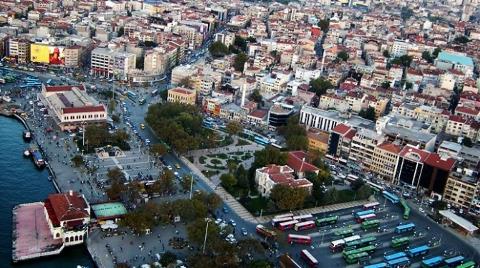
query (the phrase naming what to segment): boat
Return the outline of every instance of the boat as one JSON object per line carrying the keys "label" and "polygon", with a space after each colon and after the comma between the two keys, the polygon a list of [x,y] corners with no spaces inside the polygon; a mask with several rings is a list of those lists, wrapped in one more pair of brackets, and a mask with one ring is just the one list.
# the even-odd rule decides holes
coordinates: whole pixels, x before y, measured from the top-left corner
{"label": "boat", "polygon": [[4,101],[8,103],[12,101],[12,100],[9,96],[5,95],[2,97],[3,101]]}
{"label": "boat", "polygon": [[25,157],[29,157],[30,156],[30,152],[28,149],[24,151],[24,155]]}
{"label": "boat", "polygon": [[32,133],[29,131],[25,130],[23,133],[23,138],[26,142],[30,142],[32,138]]}
{"label": "boat", "polygon": [[36,165],[37,168],[41,169],[45,167],[46,165],[46,163],[39,149],[37,148],[32,147],[29,151],[30,151],[30,155],[31,155],[35,165]]}

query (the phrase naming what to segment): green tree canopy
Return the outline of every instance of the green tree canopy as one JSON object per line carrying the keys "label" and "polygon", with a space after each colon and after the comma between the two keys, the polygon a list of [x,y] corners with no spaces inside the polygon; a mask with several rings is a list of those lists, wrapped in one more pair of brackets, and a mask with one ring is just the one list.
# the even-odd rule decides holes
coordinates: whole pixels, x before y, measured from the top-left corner
{"label": "green tree canopy", "polygon": [[194,106],[177,103],[168,103],[164,104],[156,104],[149,106],[145,122],[146,121],[158,137],[175,149],[179,153],[183,153],[189,150],[196,149],[199,147],[199,140],[205,139],[205,130],[201,126],[203,118],[198,109]]}
{"label": "green tree canopy", "polygon": [[255,89],[250,96],[250,99],[255,102],[260,103],[263,101],[263,97],[259,91],[258,89]]}
{"label": "green tree canopy", "polygon": [[317,24],[320,29],[324,32],[328,31],[329,27],[329,21],[330,23],[329,19],[321,19],[323,20],[319,20],[318,24]]}
{"label": "green tree canopy", "polygon": [[386,89],[390,88],[390,83],[391,85],[390,81],[383,81],[381,85],[382,88]]}
{"label": "green tree canopy", "polygon": [[383,56],[386,58],[389,58],[390,56],[390,54],[388,50],[384,50],[383,52]]}
{"label": "green tree canopy", "polygon": [[242,131],[243,129],[242,125],[239,122],[235,121],[231,121],[227,123],[226,128],[228,134],[231,135],[236,135]]}
{"label": "green tree canopy", "polygon": [[305,129],[302,125],[299,125],[299,115],[295,116],[291,116],[287,121],[287,125],[279,128],[280,133],[284,135],[286,139],[287,146],[289,150],[306,150],[308,147],[308,142],[307,133]]}
{"label": "green tree canopy", "polygon": [[465,44],[469,42],[470,42],[469,38],[463,35],[461,36],[459,36],[454,39],[454,42],[460,44]]}
{"label": "green tree canopy", "polygon": [[404,67],[410,67],[411,63],[413,59],[411,56],[407,55],[403,55],[401,56],[396,58],[391,61],[392,64],[400,65]]}
{"label": "green tree canopy", "polygon": [[167,267],[169,264],[176,263],[177,257],[175,254],[169,251],[167,251],[161,255],[160,263],[162,266],[163,267]]}
{"label": "green tree canopy", "polygon": [[430,52],[426,50],[422,52],[422,59],[426,60],[427,62],[432,63],[434,62],[434,58],[433,57],[430,53]]}
{"label": "green tree canopy", "polygon": [[374,121],[375,121],[376,117],[375,109],[372,107],[368,107],[367,109],[363,109],[359,112],[359,116],[364,117],[362,118],[368,119]]}
{"label": "green tree canopy", "polygon": [[310,91],[315,92],[317,96],[320,96],[326,93],[327,89],[333,88],[334,86],[331,82],[320,77],[319,78],[311,80],[310,83]]}
{"label": "green tree canopy", "polygon": [[228,47],[221,42],[219,41],[217,41],[211,44],[209,48],[209,51],[212,56],[218,58],[218,57],[222,57],[228,54],[229,52],[229,51]]}
{"label": "green tree canopy", "polygon": [[308,196],[308,192],[304,189],[300,188],[294,188],[281,184],[277,184],[271,189],[270,197],[278,208],[282,210],[291,210],[298,209],[302,208],[306,197]]}
{"label": "green tree canopy", "polygon": [[245,63],[248,59],[248,56],[244,53],[243,52],[236,55],[234,61],[233,66],[236,71],[243,72],[244,70]]}
{"label": "green tree canopy", "polygon": [[75,167],[79,167],[84,164],[84,159],[82,155],[75,155],[71,160]]}
{"label": "green tree canopy", "polygon": [[413,15],[413,10],[407,7],[402,7],[401,10],[401,18],[405,21],[412,17]]}
{"label": "green tree canopy", "polygon": [[222,174],[220,178],[220,179],[222,186],[226,188],[227,189],[231,189],[237,184],[237,180],[236,179],[232,174],[228,173],[226,174]]}
{"label": "green tree canopy", "polygon": [[338,52],[337,54],[337,58],[343,61],[347,61],[349,58],[349,54],[345,51],[341,50],[343,51]]}

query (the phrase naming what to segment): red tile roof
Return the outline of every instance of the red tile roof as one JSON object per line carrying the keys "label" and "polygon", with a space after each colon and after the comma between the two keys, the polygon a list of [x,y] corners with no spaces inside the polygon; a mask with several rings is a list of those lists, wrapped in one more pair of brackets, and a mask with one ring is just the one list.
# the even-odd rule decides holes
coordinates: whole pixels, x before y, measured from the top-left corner
{"label": "red tile roof", "polygon": [[381,144],[376,147],[380,147],[379,148],[384,150],[395,154],[399,154],[401,152],[402,148],[401,146],[391,143],[387,142],[385,142]]}
{"label": "red tile roof", "polygon": [[53,194],[49,195],[45,203],[50,219],[51,217],[52,223],[58,224],[62,221],[77,220],[84,218],[89,217],[90,213],[88,210],[88,205],[81,194],[74,192],[69,193],[65,193]]}
{"label": "red tile roof", "polygon": [[437,154],[435,153],[431,153],[427,159],[426,158],[425,163],[429,165],[440,169],[446,171],[451,171],[453,168],[455,164],[455,160],[453,158],[449,158],[443,159]]}
{"label": "red tile roof", "polygon": [[262,119],[266,116],[268,112],[267,110],[257,109],[253,111],[248,115],[250,116]]}
{"label": "red tile roof", "polygon": [[340,123],[341,124],[337,124],[331,131],[332,132],[334,132],[343,136],[344,135],[348,133],[352,128],[346,124]]}
{"label": "red tile roof", "polygon": [[168,91],[178,92],[176,93],[185,94],[193,94],[194,92],[195,91],[184,88],[178,87],[176,88],[171,89]]}
{"label": "red tile roof", "polygon": [[430,152],[423,150],[407,145],[401,151],[399,155],[402,157],[407,158],[409,158],[415,161],[423,163],[429,157],[430,153]]}
{"label": "red tile roof", "polygon": [[82,85],[64,85],[62,86],[45,86],[46,93],[47,92],[55,92],[66,91],[70,91],[74,88],[78,88],[80,90],[85,90],[84,86]]}
{"label": "red tile roof", "polygon": [[93,106],[75,107],[68,107],[61,109],[63,110],[63,114],[74,113],[94,112],[101,112],[105,111],[105,107],[101,105],[102,106]]}
{"label": "red tile roof", "polygon": [[292,151],[288,153],[287,164],[289,166],[294,170],[297,172],[317,172],[319,169],[315,166],[307,162],[307,158],[308,154],[303,151]]}

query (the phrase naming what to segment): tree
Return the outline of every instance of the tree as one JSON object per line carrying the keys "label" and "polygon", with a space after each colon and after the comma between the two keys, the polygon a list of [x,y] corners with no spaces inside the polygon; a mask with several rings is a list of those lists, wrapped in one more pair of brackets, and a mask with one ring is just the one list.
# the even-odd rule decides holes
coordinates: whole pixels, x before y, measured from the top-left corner
{"label": "tree", "polygon": [[210,250],[214,244],[220,240],[219,229],[217,225],[212,222],[209,223],[207,229],[206,227],[206,223],[205,219],[197,219],[190,223],[187,227],[187,232],[188,240],[193,243],[197,245],[203,245],[205,234],[206,228],[207,230],[208,235],[206,243],[206,250]]}
{"label": "tree", "polygon": [[223,201],[222,200],[220,197],[220,196],[213,192],[210,193],[205,196],[203,203],[206,204],[207,208],[211,211],[213,211],[219,208]]}
{"label": "tree", "polygon": [[108,140],[109,136],[108,130],[104,127],[92,125],[86,127],[85,132],[85,140],[88,145],[93,148],[101,147],[104,143]]}
{"label": "tree", "polygon": [[317,25],[322,31],[323,32],[324,32],[328,31],[329,27],[329,21],[330,23],[329,19],[323,19],[319,21]]}
{"label": "tree", "polygon": [[407,7],[402,7],[401,10],[401,18],[405,21],[409,19],[409,18],[413,16],[413,10]]}
{"label": "tree", "polygon": [[260,93],[258,89],[255,89],[250,96],[250,99],[255,102],[258,103],[262,103],[263,99],[263,97]]}
{"label": "tree", "polygon": [[435,59],[437,58],[439,53],[442,51],[441,48],[437,47],[438,48],[435,48],[432,54],[433,58]]}
{"label": "tree", "polygon": [[349,56],[347,52],[342,50],[343,51],[338,52],[337,54],[337,58],[346,62],[349,58]]}
{"label": "tree", "polygon": [[84,160],[83,156],[79,155],[75,155],[71,160],[75,167],[77,167],[77,168],[84,164]]}
{"label": "tree", "polygon": [[169,264],[174,263],[176,262],[177,258],[177,256],[173,253],[169,251],[167,251],[161,255],[160,263],[162,266],[163,267],[167,267]]}
{"label": "tree", "polygon": [[161,187],[161,191],[162,193],[166,193],[173,192],[175,189],[174,178],[175,176],[171,171],[167,170],[160,175],[159,180]]}
{"label": "tree", "polygon": [[422,59],[426,60],[428,63],[432,63],[434,62],[434,58],[432,56],[429,51],[426,50],[422,52]]}
{"label": "tree", "polygon": [[243,72],[244,70],[245,63],[248,59],[248,57],[244,52],[237,54],[234,60],[233,66],[236,71]]}
{"label": "tree", "polygon": [[209,51],[212,56],[216,58],[222,57],[228,54],[229,52],[229,51],[228,47],[221,42],[220,41],[216,41],[209,47]]}
{"label": "tree", "polygon": [[113,122],[118,123],[120,122],[120,118],[119,115],[115,114],[114,113],[111,117]]}
{"label": "tree", "polygon": [[320,77],[319,78],[311,80],[310,83],[310,91],[315,92],[317,96],[320,96],[326,93],[327,89],[333,88],[334,87],[331,82]]}
{"label": "tree", "polygon": [[235,36],[234,42],[234,46],[241,50],[245,52],[247,49],[247,43],[245,39],[239,36]]}
{"label": "tree", "polygon": [[109,102],[108,109],[111,114],[115,109],[116,107],[116,101],[113,99],[112,98]]}
{"label": "tree", "polygon": [[305,200],[308,194],[306,190],[301,188],[292,188],[292,187],[280,184],[276,184],[271,190],[270,197],[277,207],[282,210],[291,210],[298,209],[302,208]]}
{"label": "tree", "polygon": [[120,179],[113,179],[111,182],[110,186],[106,191],[109,200],[119,200],[120,198],[121,193],[125,191],[126,187],[125,186],[121,181]]}
{"label": "tree", "polygon": [[254,260],[248,264],[248,267],[253,268],[272,268],[275,266],[267,260]]}
{"label": "tree", "polygon": [[[195,179],[194,181],[192,177],[193,176],[184,175],[181,181],[181,186],[184,191],[190,191],[192,183],[195,184]],[[191,181],[193,180],[193,182]]]}
{"label": "tree", "polygon": [[220,178],[220,179],[222,186],[226,188],[227,189],[231,189],[235,186],[237,182],[235,177],[232,174],[228,173],[226,174],[222,174]]}
{"label": "tree", "polygon": [[168,151],[166,146],[165,145],[160,143],[156,143],[156,144],[151,145],[149,149],[150,153],[155,156],[159,156],[163,155]]}
{"label": "tree", "polygon": [[306,150],[308,147],[308,140],[306,131],[303,126],[299,124],[299,116],[292,116],[288,118],[286,126],[280,127],[280,131],[285,137],[288,149],[291,150]]}
{"label": "tree", "polygon": [[241,132],[243,128],[241,124],[239,122],[235,121],[231,121],[227,123],[226,128],[227,132],[230,136],[235,135],[236,135]]}
{"label": "tree", "polygon": [[108,170],[106,176],[111,180],[124,180],[124,174],[118,167],[114,167],[114,168]]}
{"label": "tree", "polygon": [[365,184],[363,180],[359,178],[359,179],[354,180],[356,181],[351,182],[351,185],[350,185],[353,191],[357,191]]}
{"label": "tree", "polygon": [[235,173],[235,177],[237,181],[237,186],[243,189],[247,190],[249,189],[249,185],[248,174],[243,165],[241,163],[240,166],[239,164]]}
{"label": "tree", "polygon": [[473,144],[472,140],[468,137],[463,137],[462,140],[462,145],[466,146],[467,147],[472,147],[473,145]]}
{"label": "tree", "polygon": [[271,146],[268,146],[262,150],[254,152],[255,159],[254,162],[252,166],[256,169],[271,164],[281,165],[285,165],[288,157],[286,153],[284,153],[277,149]]}
{"label": "tree", "polygon": [[118,31],[117,34],[118,37],[120,37],[124,35],[124,28],[125,27],[121,26]]}
{"label": "tree", "polygon": [[385,89],[391,88],[390,87],[390,81],[384,81],[383,83],[382,81],[381,87]]}
{"label": "tree", "polygon": [[359,116],[370,120],[375,121],[376,117],[375,109],[372,107],[368,107],[367,109],[363,109],[359,112]]}
{"label": "tree", "polygon": [[356,198],[361,200],[362,199],[366,199],[371,196],[373,191],[372,190],[370,186],[366,184],[363,184],[357,191]]}
{"label": "tree", "polygon": [[454,39],[454,42],[458,44],[465,44],[471,41],[466,36],[462,35],[463,36],[459,36]]}
{"label": "tree", "polygon": [[[193,86],[193,81],[189,78],[191,77],[185,77],[181,79],[178,84],[179,87],[190,88],[194,87]],[[167,93],[168,95],[168,90]]]}
{"label": "tree", "polygon": [[386,58],[390,58],[390,55],[388,50],[384,50],[383,52],[383,56]]}
{"label": "tree", "polygon": [[413,87],[413,83],[412,83],[408,81],[406,82],[405,83],[405,89],[408,90],[412,89]]}
{"label": "tree", "polygon": [[403,55],[401,56],[396,58],[391,61],[392,64],[400,65],[404,67],[408,67],[410,66],[413,59],[411,56],[407,55]]}
{"label": "tree", "polygon": [[236,160],[230,159],[228,160],[227,161],[227,167],[229,171],[229,173],[234,173],[236,171],[238,163]]}

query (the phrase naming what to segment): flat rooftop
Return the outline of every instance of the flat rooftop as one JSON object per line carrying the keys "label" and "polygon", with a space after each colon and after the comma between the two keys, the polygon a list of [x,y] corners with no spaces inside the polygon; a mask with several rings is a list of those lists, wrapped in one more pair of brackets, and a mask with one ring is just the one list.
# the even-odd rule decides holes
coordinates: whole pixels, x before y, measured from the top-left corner
{"label": "flat rooftop", "polygon": [[110,203],[105,203],[92,205],[91,207],[97,219],[109,219],[121,217],[127,213],[127,211],[123,204],[119,202],[112,202]]}
{"label": "flat rooftop", "polygon": [[35,203],[23,204],[15,207],[13,210],[13,223],[12,246],[12,257],[14,262],[17,261],[30,259],[45,256],[58,254],[63,248],[63,243],[62,239],[54,239],[50,231],[45,212],[44,204],[40,201]]}

